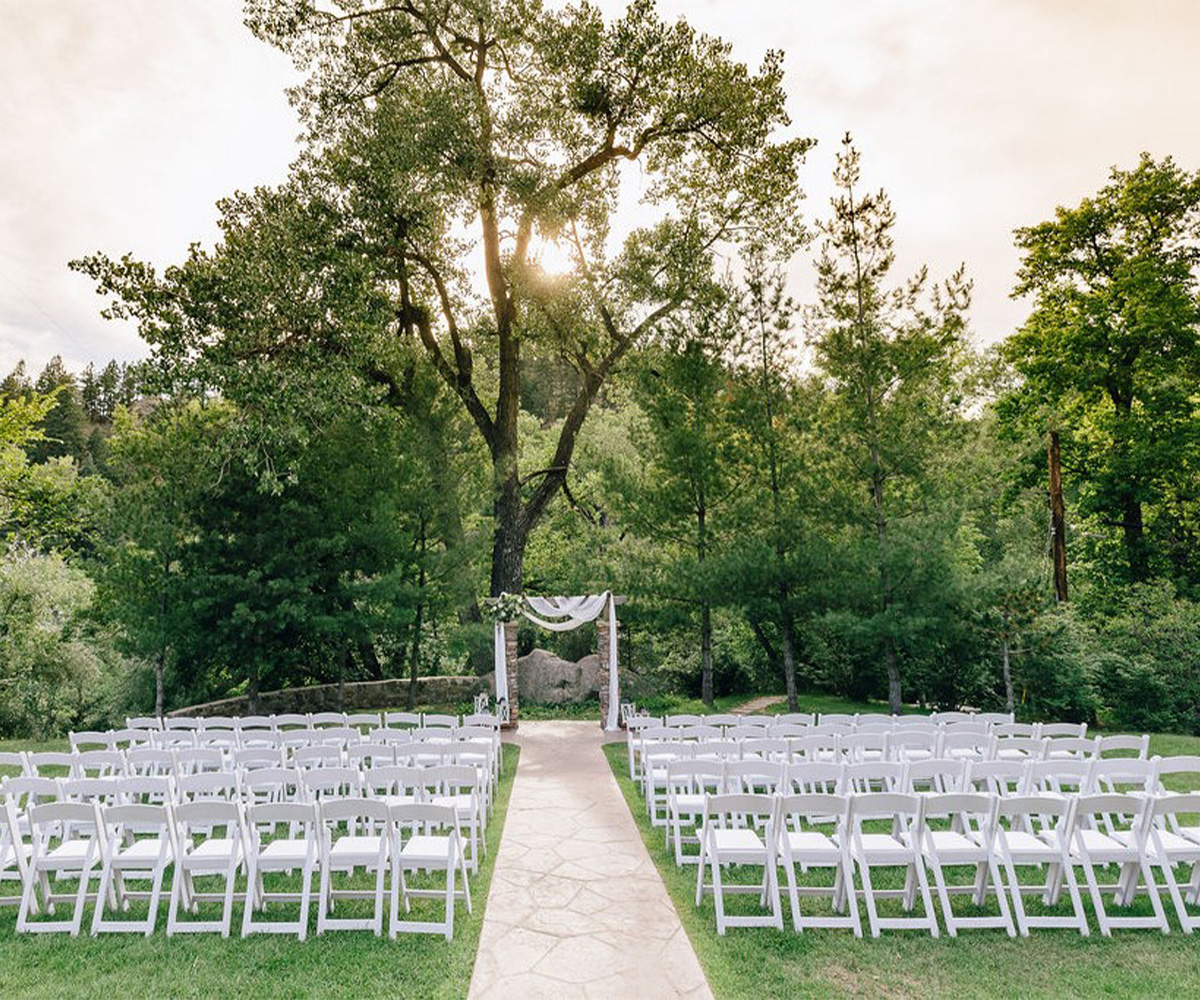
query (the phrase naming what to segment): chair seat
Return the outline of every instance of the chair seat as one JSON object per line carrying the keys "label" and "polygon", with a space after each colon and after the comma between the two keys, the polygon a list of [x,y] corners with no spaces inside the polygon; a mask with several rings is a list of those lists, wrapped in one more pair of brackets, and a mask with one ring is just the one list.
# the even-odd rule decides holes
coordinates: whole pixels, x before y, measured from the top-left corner
{"label": "chair seat", "polygon": [[1039,836],[1026,831],[1008,831],[1005,836],[1008,850],[1015,860],[1022,859],[1033,861],[1058,860],[1059,849],[1055,843],[1051,843]]}
{"label": "chair seat", "polygon": [[452,807],[461,813],[466,812],[473,811],[475,807],[475,802],[472,795],[468,794],[457,794],[453,795],[436,796],[432,800],[433,804]]}
{"label": "chair seat", "polygon": [[[1082,829],[1078,831],[1077,835],[1084,848],[1093,861],[1103,862],[1107,859],[1122,861],[1134,859],[1133,853],[1129,845],[1099,830]],[[1080,856],[1079,850],[1073,846],[1071,853],[1074,858]]]}
{"label": "chair seat", "polygon": [[972,863],[986,859],[987,854],[983,847],[970,838],[957,831],[930,831],[929,836],[940,860],[944,863],[952,863],[956,860]]}
{"label": "chair seat", "polygon": [[907,845],[890,834],[878,833],[863,833],[861,837],[861,845],[862,855],[872,863],[879,864],[907,864],[912,860],[913,852]]}
{"label": "chair seat", "polygon": [[[1200,857],[1200,843],[1186,838],[1169,830],[1158,830],[1158,836],[1163,848],[1168,857],[1189,860]],[[1158,860],[1153,838],[1147,842],[1147,851],[1152,860]]]}
{"label": "chair seat", "polygon": [[[114,852],[113,861],[118,864],[125,862],[156,862],[162,850],[163,842],[160,838],[143,838]],[[168,846],[167,857],[171,857],[171,851]]]}
{"label": "chair seat", "polygon": [[407,867],[418,867],[426,863],[445,865],[453,864],[457,858],[453,837],[423,834],[410,837],[404,844],[400,852],[401,857]]}
{"label": "chair seat", "polygon": [[46,853],[39,861],[39,867],[56,869],[81,865],[88,853],[90,842],[86,840],[71,840],[63,842]]}
{"label": "chair seat", "polygon": [[259,853],[259,862],[269,864],[282,863],[292,863],[303,864],[309,851],[306,841],[294,839],[278,839],[264,846]]}
{"label": "chair seat", "polygon": [[700,794],[689,794],[679,794],[672,797],[672,800],[678,812],[685,813],[697,813],[703,810],[707,796]]}
{"label": "chair seat", "polygon": [[841,851],[835,839],[823,833],[815,831],[788,831],[787,836],[788,847],[792,854],[798,856],[804,863],[818,863],[818,859],[835,865],[841,857]]}
{"label": "chair seat", "polygon": [[202,867],[206,865],[224,867],[232,862],[241,858],[241,849],[240,842],[231,838],[209,838],[194,848],[184,860],[185,867],[193,869]]}
{"label": "chair seat", "polygon": [[756,852],[765,852],[765,846],[757,833],[750,829],[717,829],[710,832],[718,852],[723,853]]}
{"label": "chair seat", "polygon": [[347,863],[355,859],[368,859],[373,860],[377,858],[385,842],[385,838],[377,835],[347,835],[339,838],[331,847],[329,853],[330,862],[334,864]]}

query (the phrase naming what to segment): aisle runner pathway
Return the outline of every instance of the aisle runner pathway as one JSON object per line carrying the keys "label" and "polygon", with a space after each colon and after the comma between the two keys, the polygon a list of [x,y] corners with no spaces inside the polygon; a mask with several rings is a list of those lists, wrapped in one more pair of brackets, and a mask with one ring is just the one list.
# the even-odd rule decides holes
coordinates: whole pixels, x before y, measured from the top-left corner
{"label": "aisle runner pathway", "polygon": [[472,1000],[512,1000],[517,997],[671,997],[708,998],[712,997],[693,951],[600,748],[602,734],[595,722],[521,722],[518,738],[522,750],[494,874],[469,995]]}

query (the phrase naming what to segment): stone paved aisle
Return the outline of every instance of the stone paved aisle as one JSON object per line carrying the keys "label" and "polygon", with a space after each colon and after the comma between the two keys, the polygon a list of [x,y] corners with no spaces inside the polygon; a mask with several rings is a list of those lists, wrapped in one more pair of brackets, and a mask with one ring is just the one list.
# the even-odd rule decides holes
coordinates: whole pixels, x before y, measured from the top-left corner
{"label": "stone paved aisle", "polygon": [[518,738],[522,751],[493,878],[469,995],[472,1000],[516,1000],[527,997],[672,998],[712,997],[693,950],[602,753],[600,729],[594,722],[521,722]]}

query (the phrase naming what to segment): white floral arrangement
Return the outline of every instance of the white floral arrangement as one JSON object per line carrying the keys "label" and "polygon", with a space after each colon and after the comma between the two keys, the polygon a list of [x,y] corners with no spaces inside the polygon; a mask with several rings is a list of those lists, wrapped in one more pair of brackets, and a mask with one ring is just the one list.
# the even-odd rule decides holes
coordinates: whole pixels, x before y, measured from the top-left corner
{"label": "white floral arrangement", "polygon": [[507,622],[515,621],[522,615],[525,603],[524,595],[502,592],[498,597],[485,603],[485,614],[494,621]]}

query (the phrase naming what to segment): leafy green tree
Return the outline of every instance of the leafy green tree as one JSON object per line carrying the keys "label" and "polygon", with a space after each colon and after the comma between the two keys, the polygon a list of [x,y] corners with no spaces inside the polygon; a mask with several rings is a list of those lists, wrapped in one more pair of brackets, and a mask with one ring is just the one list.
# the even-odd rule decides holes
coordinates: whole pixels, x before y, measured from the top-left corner
{"label": "leafy green tree", "polygon": [[[900,621],[919,579],[932,579],[929,542],[949,533],[939,510],[931,504],[929,486],[938,455],[956,426],[962,390],[959,374],[965,357],[964,320],[971,288],[961,269],[941,284],[930,284],[925,268],[903,284],[888,286],[894,259],[892,232],[895,216],[885,192],[861,194],[859,154],[846,135],[834,175],[839,193],[832,199],[833,217],[821,225],[823,240],[817,265],[818,301],[806,320],[818,370],[830,387],[829,438],[844,459],[848,482],[854,482],[868,501],[852,506],[851,519],[871,535],[874,610],[869,621],[887,672],[889,705],[894,714],[902,708],[902,693],[899,655]],[[920,540],[904,525],[925,523],[928,533]]]}
{"label": "leafy green tree", "polygon": [[42,395],[54,395],[55,403],[43,420],[42,435],[30,445],[30,458],[35,463],[40,463],[50,458],[66,457],[78,462],[87,455],[87,418],[80,400],[75,378],[66,368],[60,356],[55,356],[47,364],[34,384],[35,391]]}
{"label": "leafy green tree", "polygon": [[1157,162],[1145,153],[1133,170],[1113,170],[1108,184],[1074,208],[1058,207],[1053,220],[1017,230],[1016,242],[1023,255],[1014,294],[1033,296],[1033,310],[1021,330],[1005,343],[1005,354],[1020,376],[1020,384],[1004,403],[1007,420],[1018,420],[1049,406],[1063,435],[1064,470],[1078,481],[1080,511],[1107,538],[1117,528],[1126,578],[1141,582],[1175,564],[1180,576],[1192,576],[1194,525],[1178,524],[1197,483],[1195,472],[1200,430],[1194,391],[1200,376],[1200,298],[1197,293],[1197,266],[1200,261],[1200,173],[1188,173],[1167,158]]}
{"label": "leafy green tree", "polygon": [[[212,255],[196,250],[187,263],[160,278],[142,264],[95,257],[79,264],[118,300],[113,314],[134,315],[165,363],[202,354],[222,372],[210,377],[242,404],[274,393],[294,399],[307,380],[353,401],[403,398],[405,370],[395,343],[416,345],[468,415],[491,464],[492,545],[490,591],[520,591],[527,540],[565,480],[581,428],[598,393],[630,350],[708,285],[715,249],[760,233],[785,242],[795,232],[796,168],[809,142],[774,136],[786,124],[781,55],[770,53],[756,74],[731,58],[729,45],[658,17],[649,0],[637,0],[611,25],[592,6],[550,7],[528,0],[429,2],[248,0],[246,21],[257,35],[290,54],[307,77],[292,93],[309,131],[308,149],[285,188],[236,197],[225,204],[223,245]],[[522,354],[538,342],[572,369],[577,382],[546,466],[521,468]],[[608,241],[623,168],[636,162],[643,182],[643,223],[613,255]],[[553,275],[537,263],[555,240],[570,261],[569,274]],[[485,290],[481,296],[470,279],[475,259],[482,260]]]}
{"label": "leafy green tree", "polygon": [[721,521],[744,482],[741,451],[745,443],[733,420],[731,373],[724,359],[735,333],[727,310],[719,303],[699,316],[695,325],[671,324],[671,331],[658,345],[644,351],[635,398],[646,418],[640,443],[644,466],[626,493],[627,519],[633,530],[661,543],[674,556],[658,565],[654,580],[661,595],[693,606],[699,617],[701,696],[707,706],[714,701],[713,636],[713,609],[723,602],[717,587],[719,569],[712,564],[720,559],[729,529]]}
{"label": "leafy green tree", "polygon": [[70,565],[58,554],[44,554],[22,546],[10,547],[0,559],[0,732],[10,736],[32,736],[41,739],[80,724],[102,710],[100,705],[105,679],[129,670],[130,665],[119,656],[109,638],[88,620],[94,597],[94,585],[82,569]]}

